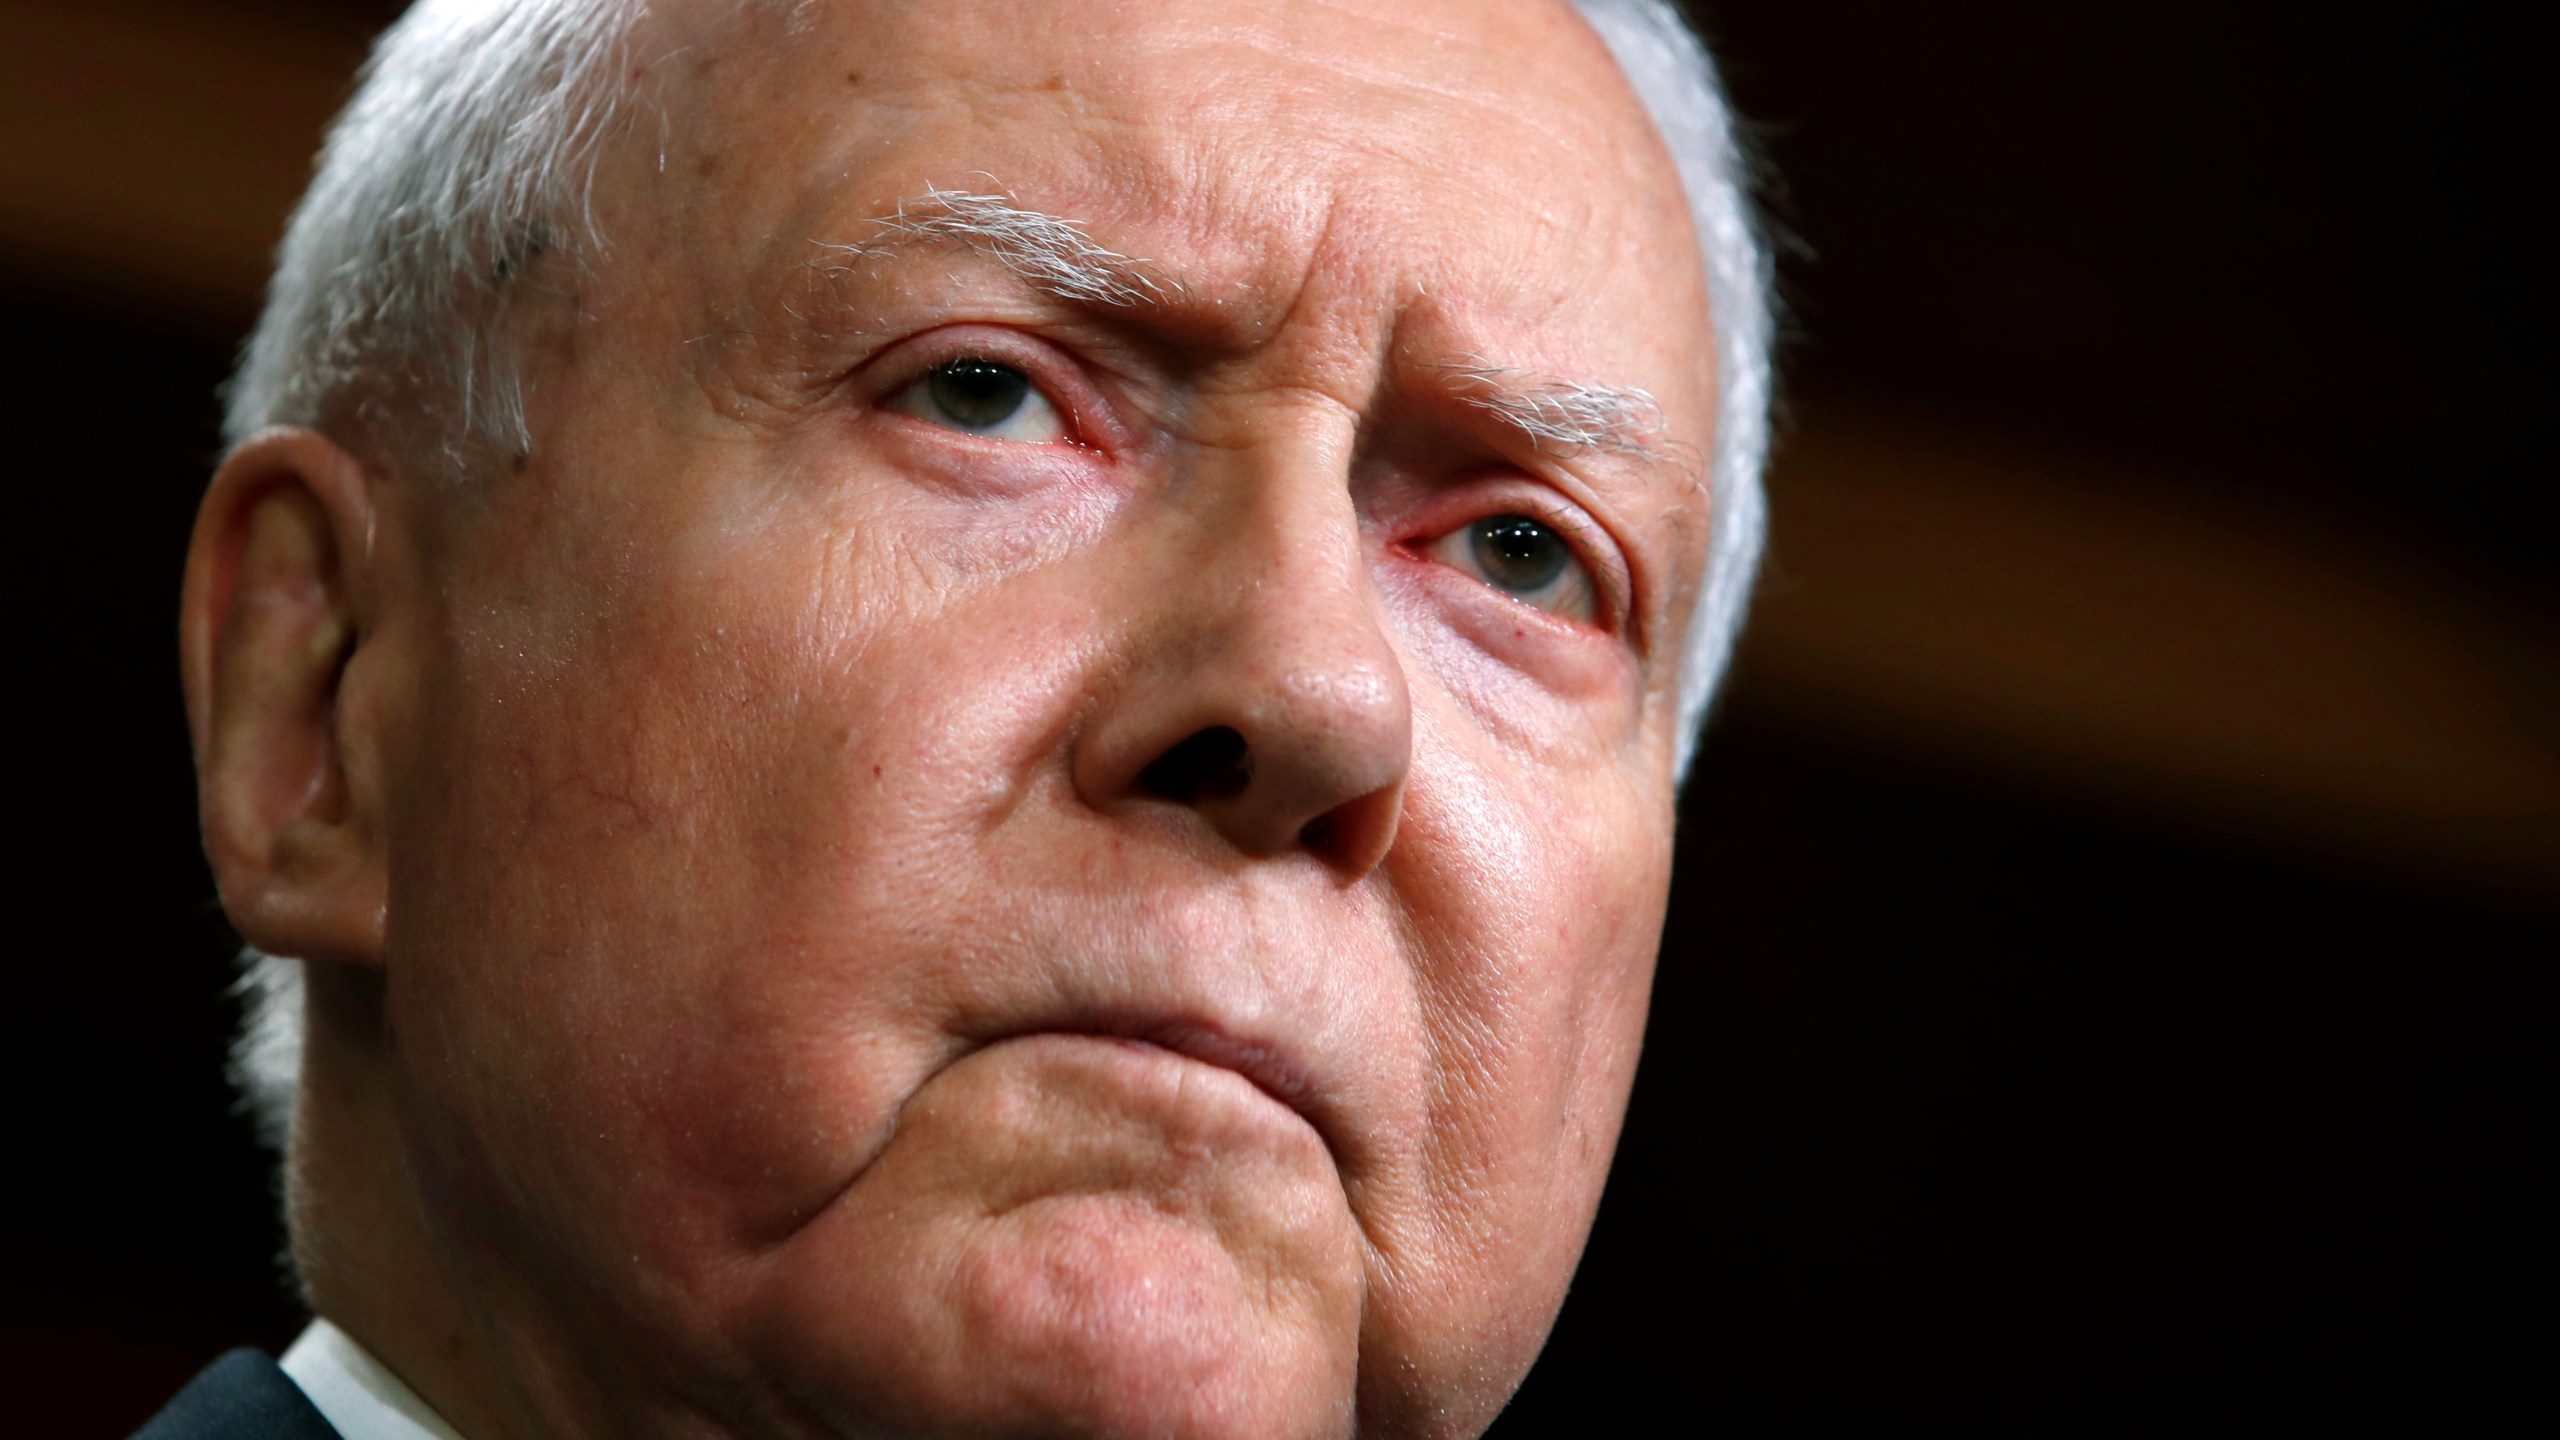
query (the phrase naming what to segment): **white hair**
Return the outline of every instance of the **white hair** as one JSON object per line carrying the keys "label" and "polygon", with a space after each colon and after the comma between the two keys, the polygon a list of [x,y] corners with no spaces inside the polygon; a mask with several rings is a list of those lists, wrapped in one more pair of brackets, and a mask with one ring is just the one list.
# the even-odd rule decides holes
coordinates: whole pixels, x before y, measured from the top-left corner
{"label": "white hair", "polygon": [[1475,362],[1449,366],[1453,377],[1476,385],[1466,403],[1489,412],[1545,450],[1567,454],[1586,451],[1651,456],[1673,461],[1679,454],[1664,444],[1665,418],[1656,397],[1642,388],[1606,386],[1549,377],[1528,376],[1513,368]]}
{"label": "white hair", "polygon": [[1683,656],[1678,770],[1684,777],[1743,619],[1765,539],[1766,509],[1762,485],[1772,399],[1773,257],[1757,222],[1750,196],[1751,167],[1710,55],[1668,0],[1573,0],[1577,9],[1604,41],[1656,124],[1678,169],[1704,261],[1716,348],[1718,402],[1712,453],[1708,458],[1710,537],[1703,591]]}
{"label": "white hair", "polygon": [[[377,41],[352,100],[333,126],[281,247],[264,310],[227,392],[226,439],[235,444],[271,424],[325,428],[342,420],[438,448],[448,469],[460,470],[474,451],[529,449],[520,380],[499,325],[515,278],[545,250],[588,256],[601,244],[588,207],[595,157],[631,88],[627,49],[646,0],[419,0]],[[1645,105],[1676,164],[1702,253],[1714,332],[1718,405],[1707,471],[1711,510],[1708,564],[1681,671],[1677,772],[1684,775],[1743,617],[1766,531],[1762,482],[1771,407],[1772,262],[1749,201],[1750,168],[1711,57],[1669,0],[1573,0]],[[237,991],[245,1006],[231,1071],[266,1140],[281,1147],[289,1131],[303,1050],[304,975],[299,962],[249,952]],[[1619,435],[1646,404],[1614,392],[1599,403],[1564,393],[1531,419],[1563,426],[1575,442]],[[1048,252],[1125,263],[1072,231],[1000,260],[1034,266]],[[912,217],[920,228],[994,197],[945,192],[941,209]]]}
{"label": "white hair", "polygon": [[1009,196],[930,188],[912,201],[902,201],[894,213],[875,222],[872,240],[821,247],[846,257],[860,257],[883,243],[903,241],[948,241],[985,254],[1027,283],[1069,301],[1108,306],[1129,306],[1165,297],[1167,291],[1138,260],[1110,250],[1093,241],[1077,222],[1020,208]]}
{"label": "white hair", "polygon": [[597,240],[587,207],[594,160],[627,88],[621,60],[644,0],[419,0],[377,40],[353,98],[334,123],[282,243],[263,312],[227,390],[225,437],[233,445],[266,426],[374,423],[405,439],[424,427],[457,464],[475,444],[528,448],[521,386],[498,323],[516,279],[546,250],[591,248]]}

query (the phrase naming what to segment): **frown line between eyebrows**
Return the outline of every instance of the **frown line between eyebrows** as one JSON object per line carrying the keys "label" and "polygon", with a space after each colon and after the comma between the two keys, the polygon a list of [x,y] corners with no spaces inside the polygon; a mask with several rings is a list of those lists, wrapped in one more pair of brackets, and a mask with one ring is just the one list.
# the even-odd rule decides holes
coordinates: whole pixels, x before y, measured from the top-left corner
{"label": "frown line between eyebrows", "polygon": [[[1080,222],[1022,206],[1008,194],[928,187],[923,193],[899,201],[889,213],[872,217],[866,239],[820,244],[822,252],[851,260],[953,244],[986,257],[1037,290],[1071,304],[1122,310],[1181,299],[1184,287],[1160,276],[1155,262],[1114,251],[1094,240]],[[1602,455],[1626,458],[1698,479],[1704,475],[1695,448],[1670,438],[1662,407],[1648,390],[1563,378],[1467,356],[1443,368],[1461,385],[1466,404],[1490,416],[1544,454],[1567,459]]]}

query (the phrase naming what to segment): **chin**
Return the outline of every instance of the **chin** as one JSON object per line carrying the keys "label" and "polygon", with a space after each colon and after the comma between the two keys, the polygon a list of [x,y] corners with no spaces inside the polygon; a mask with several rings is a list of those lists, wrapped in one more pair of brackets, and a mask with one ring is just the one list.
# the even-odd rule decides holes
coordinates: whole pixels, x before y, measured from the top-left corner
{"label": "chin", "polygon": [[829,1207],[769,1256],[752,1345],[794,1401],[836,1434],[1059,1435],[1285,1440],[1346,1435],[1353,1429],[1364,1252],[1328,1153],[1311,1127],[1240,1075],[1168,1052],[1087,1037],[1041,1036],[989,1047],[952,1066],[917,1092],[890,1143]]}
{"label": "chin", "polygon": [[1271,1294],[1269,1279],[1191,1223],[1127,1197],[1072,1197],[1028,1205],[952,1254],[900,1245],[898,1236],[874,1234],[880,1252],[834,1273],[804,1273],[774,1312],[764,1334],[789,1339],[774,1361],[788,1392],[836,1433],[852,1435],[1056,1435],[1284,1440],[1349,1435],[1356,1378],[1356,1309],[1335,1318],[1321,1296]]}

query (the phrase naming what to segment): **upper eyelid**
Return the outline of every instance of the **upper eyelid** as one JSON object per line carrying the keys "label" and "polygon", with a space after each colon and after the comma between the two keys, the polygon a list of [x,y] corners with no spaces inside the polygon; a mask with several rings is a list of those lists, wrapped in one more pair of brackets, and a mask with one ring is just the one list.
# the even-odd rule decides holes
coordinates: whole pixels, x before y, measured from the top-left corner
{"label": "upper eyelid", "polygon": [[[890,341],[852,369],[874,405],[922,381],[937,366],[971,356],[1021,368],[1066,423],[1069,443],[1116,452],[1143,447],[1148,414],[1142,385],[1131,385],[1122,370],[1017,324],[992,321],[952,321]],[[1591,574],[1608,628],[1637,644],[1645,639],[1636,560],[1611,526],[1594,516],[1578,492],[1586,488],[1573,477],[1513,463],[1514,478],[1495,486],[1496,500],[1468,506],[1469,515],[1433,532],[1431,540],[1510,508],[1547,524],[1565,536],[1578,561]],[[1096,384],[1094,371],[1111,383]],[[887,379],[871,374],[887,367]]]}
{"label": "upper eyelid", "polygon": [[[1592,512],[1591,508],[1569,490],[1550,477],[1540,477],[1531,491],[1545,502],[1545,509],[1534,518],[1563,521],[1557,528],[1572,537],[1592,570],[1612,627],[1639,645],[1650,638],[1639,598],[1639,560],[1630,547],[1621,540],[1616,530]],[[1588,557],[1601,556],[1601,563],[1592,564]]]}
{"label": "upper eyelid", "polygon": [[[1065,422],[1070,442],[1097,448],[1122,449],[1127,439],[1125,421],[1107,395],[1081,373],[1089,367],[1054,344],[1009,325],[964,322],[936,327],[892,342],[857,366],[852,374],[875,406],[924,381],[936,368],[960,359],[977,358],[1021,370]],[[1003,337],[983,343],[969,343],[973,337]]]}
{"label": "upper eyelid", "polygon": [[1530,516],[1565,536],[1578,561],[1590,575],[1608,628],[1629,632],[1633,626],[1632,579],[1614,538],[1595,520],[1569,505],[1548,503]]}

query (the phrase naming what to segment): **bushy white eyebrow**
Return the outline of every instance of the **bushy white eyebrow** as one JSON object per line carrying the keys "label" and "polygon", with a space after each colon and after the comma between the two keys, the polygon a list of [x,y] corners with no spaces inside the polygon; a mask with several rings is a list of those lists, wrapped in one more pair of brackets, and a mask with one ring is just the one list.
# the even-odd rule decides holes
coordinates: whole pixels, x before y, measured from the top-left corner
{"label": "bushy white eyebrow", "polygon": [[1022,207],[1007,196],[929,187],[922,195],[900,201],[894,213],[874,219],[870,240],[825,246],[832,252],[859,257],[907,243],[958,244],[992,259],[1018,277],[1061,299],[1088,304],[1128,306],[1167,298],[1167,287],[1149,275],[1147,262],[1110,250],[1094,241],[1077,222]]}
{"label": "bushy white eyebrow", "polygon": [[1640,388],[1599,385],[1546,376],[1472,360],[1448,368],[1468,389],[1465,403],[1493,415],[1545,451],[1561,453],[1596,452],[1669,458],[1671,447],[1665,439],[1666,423],[1660,406],[1651,393]]}
{"label": "bushy white eyebrow", "polygon": [[[899,201],[893,213],[874,218],[869,239],[823,247],[836,254],[859,257],[911,244],[957,244],[989,257],[1028,283],[1070,302],[1126,307],[1170,298],[1168,286],[1151,275],[1148,262],[1114,251],[1093,240],[1079,222],[1021,206],[1008,195],[928,187],[925,193]],[[1584,383],[1469,359],[1448,368],[1468,388],[1467,403],[1496,417],[1546,452],[1564,454],[1595,452],[1671,459],[1662,407],[1646,389]]]}

